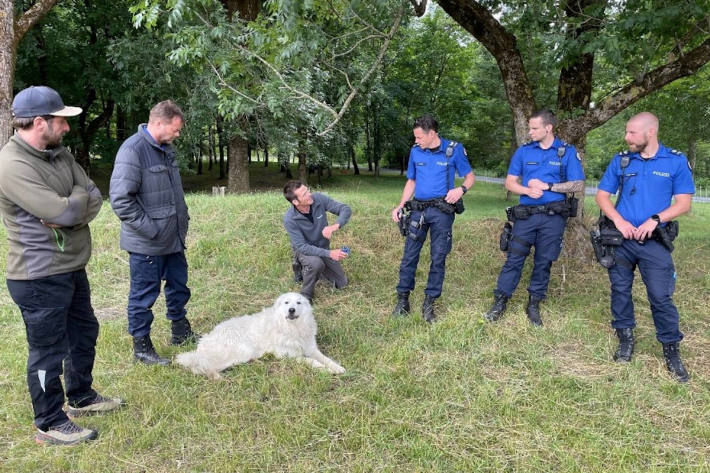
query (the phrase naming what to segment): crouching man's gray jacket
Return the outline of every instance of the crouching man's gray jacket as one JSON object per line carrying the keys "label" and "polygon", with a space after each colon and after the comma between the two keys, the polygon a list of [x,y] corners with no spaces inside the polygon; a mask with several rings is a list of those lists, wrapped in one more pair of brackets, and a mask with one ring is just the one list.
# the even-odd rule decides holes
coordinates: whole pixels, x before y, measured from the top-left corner
{"label": "crouching man's gray jacket", "polygon": [[308,217],[299,212],[292,204],[284,216],[283,223],[287,231],[294,251],[307,256],[329,257],[330,241],[322,235],[322,231],[328,224],[326,211],[338,216],[337,222],[341,229],[350,220],[351,210],[347,205],[336,201],[325,195],[315,192],[312,196],[314,201],[310,209],[310,213],[313,218],[312,222]]}

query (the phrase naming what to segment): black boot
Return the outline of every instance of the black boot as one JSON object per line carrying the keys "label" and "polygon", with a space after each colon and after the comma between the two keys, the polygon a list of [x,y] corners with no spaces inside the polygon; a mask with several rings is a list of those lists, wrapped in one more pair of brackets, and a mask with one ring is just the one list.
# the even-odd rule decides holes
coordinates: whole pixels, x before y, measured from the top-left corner
{"label": "black boot", "polygon": [[502,294],[496,294],[493,306],[489,310],[485,315],[484,313],[484,318],[490,322],[494,322],[501,318],[504,313],[506,309],[507,302],[509,299],[508,297]]}
{"label": "black boot", "polygon": [[173,345],[183,345],[189,343],[194,343],[197,339],[196,334],[192,331],[190,323],[188,319],[185,317],[181,319],[171,321],[171,332],[172,334],[170,342]]}
{"label": "black boot", "polygon": [[541,300],[538,298],[531,295],[529,298],[528,303],[526,309],[527,316],[529,320],[533,325],[538,326],[542,326],[543,324],[540,314],[539,304]]}
{"label": "black boot", "polygon": [[428,323],[434,323],[436,316],[434,310],[434,306],[435,298],[428,295],[426,295],[422,305],[422,313],[424,320]]}
{"label": "black boot", "polygon": [[405,316],[409,315],[410,309],[409,292],[404,293],[397,293],[397,302],[395,307],[392,313],[395,316]]}
{"label": "black boot", "polygon": [[663,351],[667,368],[670,373],[674,375],[679,382],[684,383],[689,380],[689,376],[681,360],[679,350],[678,342],[663,343]]}
{"label": "black boot", "polygon": [[621,362],[631,362],[632,356],[634,349],[634,343],[633,328],[621,328],[616,330],[617,336],[619,340],[619,345],[613,357],[614,361]]}
{"label": "black boot", "polygon": [[294,255],[292,261],[292,268],[294,275],[294,282],[297,283],[303,283],[302,266],[297,256]]}
{"label": "black boot", "polygon": [[170,364],[170,360],[165,358],[161,358],[156,352],[149,335],[139,337],[134,337],[133,341],[134,359],[145,364],[150,365],[156,364],[165,366]]}

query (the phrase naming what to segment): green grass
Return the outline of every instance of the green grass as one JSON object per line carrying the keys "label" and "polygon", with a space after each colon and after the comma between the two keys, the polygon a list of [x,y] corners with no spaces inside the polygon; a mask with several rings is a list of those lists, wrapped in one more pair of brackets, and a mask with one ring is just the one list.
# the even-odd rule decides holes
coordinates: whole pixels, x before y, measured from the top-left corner
{"label": "green grass", "polygon": [[[554,265],[548,300],[543,306],[544,329],[532,328],[523,314],[530,264],[504,318],[496,324],[483,323],[481,316],[492,301],[492,289],[504,259],[496,244],[506,203],[500,186],[479,183],[465,197],[467,210],[455,223],[453,251],[449,257],[439,320],[432,328],[422,321],[419,309],[430,260],[425,248],[417,275],[412,317],[396,320],[390,317],[403,242],[388,214],[401,195],[402,178],[336,177],[324,190],[355,209],[351,223],[335,235],[334,244],[351,246],[353,255],[344,263],[351,285],[340,292],[318,286],[315,304],[320,349],[348,369],[346,375],[335,377],[290,360],[263,359],[228,370],[223,381],[213,382],[176,368],[147,367],[133,363],[125,315],[128,280],[127,256],[118,247],[119,224],[107,203],[93,224],[94,254],[88,268],[95,310],[102,321],[95,370],[95,385],[102,393],[122,396],[127,403],[119,412],[80,421],[101,431],[96,443],[69,448],[38,447],[33,440],[32,413],[25,383],[26,343],[21,316],[4,289],[0,294],[0,331],[3,335],[0,370],[0,472],[93,472],[384,472],[523,471],[527,472],[710,471],[710,319],[708,315],[710,206],[696,204],[691,214],[682,218],[675,258],[679,278],[675,298],[686,338],[681,348],[692,382],[679,386],[666,372],[641,282],[634,289],[638,326],[638,344],[633,363],[619,366],[610,360],[616,345],[609,323],[608,279],[600,266],[566,255]],[[280,219],[287,206],[278,188],[283,179],[275,176],[272,191],[220,198],[195,193],[187,196],[191,214],[188,257],[193,295],[188,307],[193,327],[203,333],[228,317],[260,310],[282,292],[299,289],[291,282],[289,244]],[[173,355],[181,350],[168,346],[169,330],[161,297],[152,336],[160,354]],[[6,242],[0,234],[0,263],[4,264]],[[591,199],[586,199],[589,218],[595,214]]]}

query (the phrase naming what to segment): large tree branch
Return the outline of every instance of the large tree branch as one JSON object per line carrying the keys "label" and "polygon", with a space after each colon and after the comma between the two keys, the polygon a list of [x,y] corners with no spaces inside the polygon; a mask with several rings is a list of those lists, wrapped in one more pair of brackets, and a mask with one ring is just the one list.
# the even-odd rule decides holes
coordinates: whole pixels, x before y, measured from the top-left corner
{"label": "large tree branch", "polygon": [[58,0],[38,0],[30,9],[23,13],[20,17],[16,19],[14,27],[15,33],[15,39],[16,45],[32,27],[56,4]]}
{"label": "large tree branch", "polygon": [[[561,69],[558,84],[557,107],[559,111],[570,112],[577,110],[588,110],[591,98],[594,57],[594,53],[579,54],[576,50],[565,62],[566,66]],[[607,0],[575,0],[566,2],[564,9],[566,20],[579,22],[577,28],[567,28],[567,37],[571,40],[577,40],[580,36],[587,35],[597,32],[601,29]],[[595,18],[588,15],[587,11],[594,8],[600,18]]]}
{"label": "large tree branch", "polygon": [[606,98],[595,108],[588,111],[583,115],[574,119],[564,121],[560,127],[565,129],[565,137],[569,140],[574,142],[596,127],[600,126],[620,112],[642,98],[676,80],[693,74],[710,61],[710,38],[704,41],[701,45],[670,62],[656,68],[634,81],[626,85],[616,92]]}
{"label": "large tree branch", "polygon": [[488,9],[477,2],[472,0],[437,0],[438,4],[460,25],[477,39],[494,57],[501,72],[505,91],[513,114],[517,141],[519,145],[527,139],[527,120],[535,108],[534,98],[515,36],[504,28]]}
{"label": "large tree branch", "polygon": [[382,61],[391,41],[398,29],[404,14],[404,8],[401,8],[396,17],[381,47],[377,58],[366,73],[361,79],[357,87],[352,90],[342,105],[333,122],[332,122],[322,131],[318,133],[319,136],[323,136],[330,132],[340,120],[349,107],[350,104],[356,95],[358,90],[364,83],[368,81],[370,77],[379,66]]}

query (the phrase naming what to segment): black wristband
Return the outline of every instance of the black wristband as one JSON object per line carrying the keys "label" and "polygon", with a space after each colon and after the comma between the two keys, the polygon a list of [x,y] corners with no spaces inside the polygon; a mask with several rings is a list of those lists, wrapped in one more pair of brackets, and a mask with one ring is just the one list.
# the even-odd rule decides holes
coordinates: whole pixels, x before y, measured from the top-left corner
{"label": "black wristband", "polygon": [[549,182],[548,184],[549,188],[549,189],[547,190],[552,191],[552,188],[554,183]]}
{"label": "black wristband", "polygon": [[659,225],[661,222],[661,220],[658,214],[655,214],[651,216],[650,219],[656,221]]}
{"label": "black wristband", "polygon": [[460,186],[463,191],[463,195],[464,194],[468,191],[468,188],[464,185],[462,185]]}

